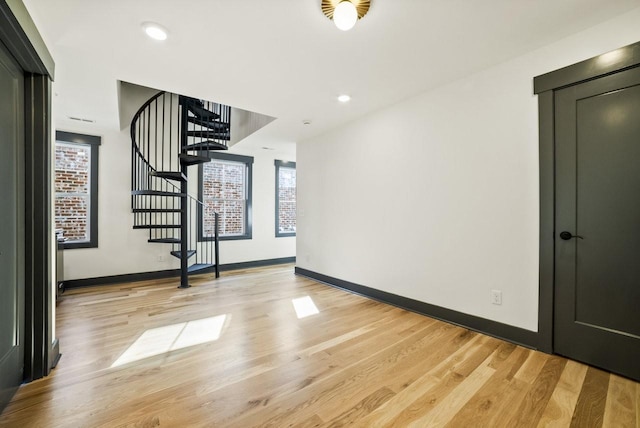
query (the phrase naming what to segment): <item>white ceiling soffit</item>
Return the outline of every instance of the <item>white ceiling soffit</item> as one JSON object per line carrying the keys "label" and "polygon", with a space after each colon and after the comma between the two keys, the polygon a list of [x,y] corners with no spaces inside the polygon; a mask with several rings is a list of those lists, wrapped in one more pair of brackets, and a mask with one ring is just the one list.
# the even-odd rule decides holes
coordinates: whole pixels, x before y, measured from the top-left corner
{"label": "white ceiling soffit", "polygon": [[[117,81],[122,80],[221,103],[279,118],[256,134],[265,141],[302,141],[370,112],[520,55],[624,13],[640,5],[639,0],[372,0],[369,13],[348,32],[339,31],[322,13],[319,0],[108,0],[23,0],[56,61],[55,110],[57,119],[72,116],[93,118],[99,126],[118,127]],[[157,22],[168,29],[169,37],[164,43],[152,40],[143,33],[141,22]],[[344,93],[351,95],[351,101],[343,105],[335,97]],[[302,124],[309,118],[311,125]]]}
{"label": "white ceiling soffit", "polygon": [[[139,108],[148,100],[161,91],[159,90],[118,80],[118,98],[119,126],[121,130],[128,127]],[[243,140],[256,132],[276,119],[273,117],[241,109],[231,106],[231,140],[226,143],[230,147]],[[215,100],[207,100],[205,101],[218,102]]]}

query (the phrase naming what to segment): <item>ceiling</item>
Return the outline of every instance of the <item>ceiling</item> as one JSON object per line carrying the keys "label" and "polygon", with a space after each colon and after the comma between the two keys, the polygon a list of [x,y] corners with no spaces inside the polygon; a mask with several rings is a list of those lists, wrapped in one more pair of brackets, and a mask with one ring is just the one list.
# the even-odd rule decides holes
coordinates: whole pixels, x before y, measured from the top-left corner
{"label": "ceiling", "polygon": [[[117,80],[125,81],[214,101],[279,118],[248,139],[247,144],[270,146],[295,143],[320,134],[365,114],[520,55],[640,6],[639,0],[373,0],[369,13],[349,32],[339,31],[322,13],[318,0],[23,0],[56,61],[55,104],[56,123],[65,123],[69,116],[93,119],[98,127],[118,127]],[[169,29],[169,38],[163,42],[152,41],[143,32],[141,22],[154,21]],[[350,103],[341,104],[335,98],[344,92],[352,96]]]}

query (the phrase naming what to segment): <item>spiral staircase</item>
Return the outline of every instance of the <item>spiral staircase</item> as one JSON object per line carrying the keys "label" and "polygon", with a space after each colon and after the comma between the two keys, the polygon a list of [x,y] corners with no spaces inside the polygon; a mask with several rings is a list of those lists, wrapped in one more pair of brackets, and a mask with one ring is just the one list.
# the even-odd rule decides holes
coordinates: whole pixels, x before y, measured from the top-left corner
{"label": "spiral staircase", "polygon": [[132,144],[131,206],[134,217],[134,229],[148,229],[148,242],[168,246],[170,255],[180,260],[180,288],[189,288],[188,278],[190,274],[215,272],[215,277],[219,278],[219,239],[218,234],[219,214],[191,194],[197,194],[197,174],[192,174],[196,180],[189,180],[190,167],[211,161],[207,152],[215,150],[227,150],[230,139],[230,125],[231,107],[220,104],[166,92],[160,92],[145,102],[134,116],[130,127]]}

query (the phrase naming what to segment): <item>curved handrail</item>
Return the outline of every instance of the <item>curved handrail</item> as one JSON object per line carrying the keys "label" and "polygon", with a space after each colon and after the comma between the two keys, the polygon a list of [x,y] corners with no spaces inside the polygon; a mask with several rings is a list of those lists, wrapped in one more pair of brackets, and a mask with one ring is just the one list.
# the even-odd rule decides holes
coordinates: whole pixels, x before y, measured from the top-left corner
{"label": "curved handrail", "polygon": [[[153,171],[158,171],[155,167],[151,165],[150,161],[146,159],[144,155],[141,151],[136,136],[136,125],[142,113],[155,101],[161,96],[162,96],[168,93],[165,91],[160,91],[145,102],[137,111],[134,115],[130,127],[130,134],[133,146],[140,159]],[[181,190],[180,187],[165,178],[157,177],[163,180],[163,181],[179,191]],[[204,202],[200,200],[188,193],[187,192],[186,196],[204,207]]]}
{"label": "curved handrail", "polygon": [[133,145],[136,151],[147,165],[155,171],[157,170],[153,167],[152,167],[148,160],[144,156],[141,152],[136,138],[135,131],[135,126],[140,117],[141,113],[154,101],[162,95],[166,93],[166,91],[161,91],[155,95],[145,102],[138,110],[135,114],[132,120],[130,127],[130,134]]}

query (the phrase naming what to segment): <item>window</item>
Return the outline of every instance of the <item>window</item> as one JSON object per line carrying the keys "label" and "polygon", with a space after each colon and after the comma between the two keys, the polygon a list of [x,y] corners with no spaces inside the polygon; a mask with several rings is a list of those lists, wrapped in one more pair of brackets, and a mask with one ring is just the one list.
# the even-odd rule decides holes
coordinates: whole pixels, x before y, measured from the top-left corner
{"label": "window", "polygon": [[295,236],[296,232],[296,163],[277,160],[275,160],[276,174],[276,193],[275,197],[276,215],[276,237]]}
{"label": "window", "polygon": [[98,149],[101,142],[101,137],[57,131],[55,147],[55,219],[56,231],[60,231],[65,239],[64,248],[86,248],[98,246]]}
{"label": "window", "polygon": [[243,156],[226,153],[209,152],[212,161],[199,165],[199,198],[204,204],[199,211],[199,240],[209,240],[214,238],[214,212],[219,213],[219,239],[224,240],[252,239],[251,207],[252,193],[251,186],[253,157]]}

